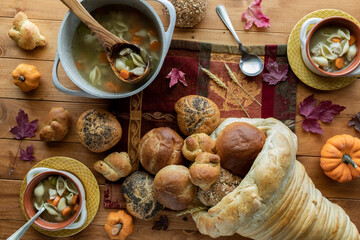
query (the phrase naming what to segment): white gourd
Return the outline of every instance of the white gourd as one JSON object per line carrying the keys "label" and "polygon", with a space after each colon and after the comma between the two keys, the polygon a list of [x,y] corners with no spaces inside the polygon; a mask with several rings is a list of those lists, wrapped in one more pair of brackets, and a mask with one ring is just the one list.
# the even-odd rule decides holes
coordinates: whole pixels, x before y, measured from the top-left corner
{"label": "white gourd", "polygon": [[60,212],[62,212],[64,208],[65,209],[67,207],[67,203],[66,198],[65,199],[64,197],[60,199],[58,204],[57,207]]}
{"label": "white gourd", "polygon": [[334,60],[339,56],[335,54],[330,50],[330,48],[328,46],[324,45],[322,45],[321,48],[321,55],[326,58],[330,60]]}
{"label": "white gourd", "polygon": [[346,57],[348,61],[352,61],[357,53],[357,49],[356,45],[352,45],[351,47],[350,45],[348,52],[346,53]]}
{"label": "white gourd", "polygon": [[324,68],[324,67],[328,67],[329,63],[327,59],[327,58],[320,56],[318,57],[314,57],[312,58],[315,63],[320,66]]}
{"label": "white gourd", "polygon": [[130,54],[130,55],[135,65],[139,67],[146,67],[146,66],[142,58],[139,54],[133,53]]}
{"label": "white gourd", "polygon": [[34,194],[36,198],[40,198],[44,195],[45,191],[45,190],[44,186],[42,182],[40,182],[34,190]]}
{"label": "white gourd", "polygon": [[62,196],[64,192],[66,189],[66,184],[64,179],[60,176],[57,179],[56,185],[56,189],[59,196]]}
{"label": "white gourd", "polygon": [[98,86],[101,76],[101,72],[98,66],[95,66],[91,72],[90,71],[89,78],[91,83],[95,85],[96,83]]}
{"label": "white gourd", "polygon": [[55,216],[59,216],[60,214],[57,210],[52,204],[46,203],[45,202],[44,206],[47,212],[51,215]]}

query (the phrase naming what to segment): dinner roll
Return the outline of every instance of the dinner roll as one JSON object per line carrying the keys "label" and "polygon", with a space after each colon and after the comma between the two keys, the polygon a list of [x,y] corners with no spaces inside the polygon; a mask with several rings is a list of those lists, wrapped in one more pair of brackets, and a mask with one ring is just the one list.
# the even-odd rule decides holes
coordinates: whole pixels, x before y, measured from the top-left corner
{"label": "dinner roll", "polygon": [[204,133],[198,133],[190,136],[185,139],[184,144],[182,148],[182,152],[185,158],[191,161],[194,161],[195,159],[200,153],[205,152],[214,153],[215,151],[215,144],[216,144],[215,140],[211,138],[211,137]]}
{"label": "dinner roll", "polygon": [[220,157],[222,167],[239,176],[244,177],[250,169],[254,161],[259,153],[262,149],[266,138],[265,134],[256,127],[247,123],[243,122],[235,122],[226,126],[223,130],[219,135],[216,142],[216,149],[217,153]]}
{"label": "dinner roll", "polygon": [[104,110],[98,109],[91,109],[81,114],[77,122],[77,130],[79,137],[80,142],[92,152],[103,152],[109,149],[117,144],[121,138],[122,134],[122,129],[120,124],[116,118],[110,113]]}
{"label": "dinner roll", "polygon": [[101,160],[94,163],[94,169],[104,175],[104,177],[108,179],[110,181],[116,181],[123,177],[127,176],[132,172],[132,168],[131,161],[128,154],[125,152],[116,152],[109,154],[103,161]]}
{"label": "dinner roll", "polygon": [[149,174],[141,171],[137,171],[128,176],[125,180],[121,188],[121,192],[123,193],[125,199],[127,211],[133,216],[139,219],[149,219],[155,216],[159,212],[164,208],[156,199],[154,193],[154,178]]}
{"label": "dinner roll", "polygon": [[184,135],[188,136],[197,133],[204,133],[208,134],[212,133],[215,128],[220,124],[220,113],[219,109],[215,103],[208,98],[196,95],[190,95],[180,98],[176,103],[174,108],[177,114],[177,122],[180,130]]}
{"label": "dinner roll", "polygon": [[143,167],[149,172],[155,175],[159,170],[168,165],[178,165],[185,164],[186,160],[184,158],[181,153],[181,149],[183,145],[183,138],[173,130],[167,127],[162,127],[156,128],[148,132],[141,138],[138,149],[138,153],[139,159]]}
{"label": "dinner roll", "polygon": [[166,207],[173,210],[183,210],[187,208],[189,204],[193,201],[196,195],[197,188],[192,183],[189,178],[189,170],[185,166],[179,165],[170,165],[161,169],[156,175],[154,181],[154,190],[156,199],[162,204]]}
{"label": "dinner roll", "polygon": [[195,161],[191,166],[189,169],[190,177],[191,182],[195,185],[200,187],[202,190],[206,190],[210,188],[210,187],[218,178],[220,174],[220,159],[218,155],[205,152],[201,152],[196,158]]}
{"label": "dinner roll", "polygon": [[214,206],[219,202],[221,201],[223,197],[224,197],[235,189],[241,182],[241,178],[237,176],[222,168],[221,169],[220,174],[218,178],[215,182],[208,190],[204,190],[200,189],[197,193],[197,196],[201,203],[207,206]]}

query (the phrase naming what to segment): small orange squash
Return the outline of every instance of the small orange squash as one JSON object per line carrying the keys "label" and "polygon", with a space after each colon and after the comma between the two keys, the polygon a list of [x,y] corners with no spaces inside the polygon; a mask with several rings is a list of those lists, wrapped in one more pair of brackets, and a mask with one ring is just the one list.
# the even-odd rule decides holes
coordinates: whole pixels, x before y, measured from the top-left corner
{"label": "small orange squash", "polygon": [[341,183],[349,182],[360,177],[360,139],[349,135],[343,134],[345,135],[337,135],[327,140],[326,144],[323,147],[321,152],[320,165],[326,175],[332,179],[337,181]]}
{"label": "small orange squash", "polygon": [[133,231],[134,229],[132,216],[128,214],[124,211],[122,210],[118,210],[120,211],[109,213],[105,225],[105,230],[108,234],[111,239],[125,240],[129,234],[130,235]]}
{"label": "small orange squash", "polygon": [[16,67],[16,68],[12,73],[13,80],[15,85],[19,87],[22,91],[27,92],[28,92],[37,88],[39,84],[41,76],[36,67],[32,65],[25,64],[21,64]]}

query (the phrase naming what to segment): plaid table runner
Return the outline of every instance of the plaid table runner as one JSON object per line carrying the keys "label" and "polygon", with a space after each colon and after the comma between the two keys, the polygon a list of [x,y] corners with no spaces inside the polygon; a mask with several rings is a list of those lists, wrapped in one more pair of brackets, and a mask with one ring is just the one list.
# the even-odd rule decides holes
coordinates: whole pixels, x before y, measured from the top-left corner
{"label": "plaid table runner", "polygon": [[[142,135],[154,128],[164,126],[170,127],[181,134],[177,126],[176,117],[174,106],[177,100],[186,95],[195,94],[207,97],[214,101],[219,107],[222,119],[230,117],[247,117],[244,112],[230,93],[220,87],[203,73],[199,66],[205,67],[222,80],[233,93],[252,118],[262,118],[273,117],[278,119],[290,126],[295,122],[296,104],[296,88],[297,80],[289,66],[288,79],[273,86],[262,81],[262,75],[253,78],[247,77],[240,71],[238,64],[241,57],[239,50],[236,46],[227,46],[185,41],[173,41],[162,68],[157,78],[143,91],[129,98],[110,101],[110,109],[120,122],[123,129],[123,136],[120,142],[111,151],[127,151],[132,161],[141,169],[138,162],[137,147]],[[267,72],[266,66],[270,58],[281,64],[287,64],[286,51],[286,45],[269,45],[261,46],[246,47],[248,51],[259,55],[264,61],[265,65],[264,72]],[[109,208],[124,208],[124,202],[120,193],[121,179],[118,183],[106,182],[104,194],[104,207]],[[166,77],[172,68],[177,68],[185,73],[185,78],[188,86],[178,83],[169,89],[170,79]],[[262,107],[258,104],[237,85],[231,79],[225,67],[224,62],[229,66],[242,86],[261,103]]]}

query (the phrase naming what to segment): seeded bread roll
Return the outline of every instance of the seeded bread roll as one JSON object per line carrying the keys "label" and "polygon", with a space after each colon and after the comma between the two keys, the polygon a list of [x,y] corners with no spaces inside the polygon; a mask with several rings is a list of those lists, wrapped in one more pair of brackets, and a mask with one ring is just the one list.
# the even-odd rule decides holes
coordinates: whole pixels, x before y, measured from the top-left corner
{"label": "seeded bread roll", "polygon": [[125,199],[127,211],[133,216],[139,219],[151,219],[159,212],[164,208],[156,199],[154,193],[154,178],[149,174],[141,171],[137,171],[128,176],[125,180],[121,188],[121,192],[123,193]]}
{"label": "seeded bread roll", "polygon": [[214,102],[207,98],[201,96],[195,95],[190,95],[182,98],[177,101],[174,108],[177,114],[177,122],[181,132],[187,136],[197,133],[204,133],[209,134],[213,132],[217,127],[220,123],[220,112],[217,106]]}
{"label": "seeded bread roll", "polygon": [[166,207],[173,210],[183,210],[187,208],[189,204],[193,201],[196,195],[197,188],[192,183],[189,178],[189,171],[186,167],[179,165],[170,165],[161,169],[156,175],[154,181],[154,190],[156,199],[162,204]]}
{"label": "seeded bread roll", "polygon": [[161,127],[153,129],[144,135],[141,139],[139,144],[138,151],[139,159],[143,167],[149,172],[155,175],[159,170],[168,165],[180,165],[185,164],[186,160],[184,158],[181,153],[181,149],[183,145],[183,138],[173,130],[167,127]]}
{"label": "seeded bread roll", "polygon": [[80,142],[92,152],[103,152],[107,150],[116,145],[121,138],[122,134],[122,129],[120,124],[114,116],[108,112],[104,110],[96,109],[90,109],[82,114],[79,118],[77,124],[77,129],[79,137]]}
{"label": "seeded bread roll", "polygon": [[221,166],[234,174],[244,177],[250,169],[254,161],[259,153],[262,149],[266,139],[266,137],[264,133],[256,127],[247,123],[243,122],[235,122],[226,126],[223,130],[219,135],[216,142],[216,149],[217,153],[220,157],[221,161]]}
{"label": "seeded bread roll", "polygon": [[221,169],[220,174],[218,178],[215,183],[211,185],[211,187],[207,190],[205,190],[199,189],[197,196],[201,202],[203,204],[207,206],[214,206],[219,202],[221,201],[223,197],[224,197],[235,189],[241,182],[241,178],[237,176],[222,168]]}
{"label": "seeded bread roll", "polygon": [[193,184],[199,187],[203,190],[206,190],[210,188],[213,183],[217,180],[220,174],[220,159],[218,155],[205,152],[201,152],[196,158],[195,161],[191,166],[189,169],[190,175],[190,179]]}
{"label": "seeded bread roll", "polygon": [[215,151],[215,145],[216,143],[214,139],[213,139],[208,135],[204,133],[198,133],[190,136],[185,139],[184,144],[182,148],[182,152],[185,158],[191,161],[194,161],[195,159],[200,153],[205,152],[214,153]]}

